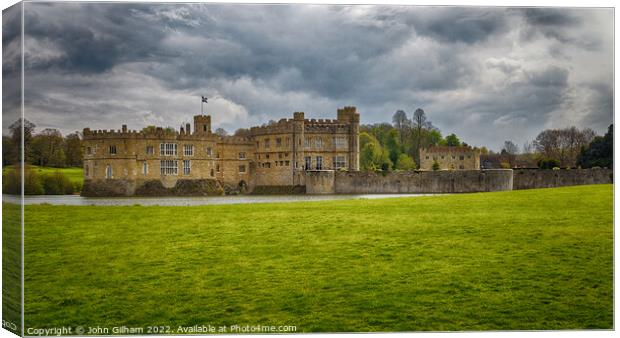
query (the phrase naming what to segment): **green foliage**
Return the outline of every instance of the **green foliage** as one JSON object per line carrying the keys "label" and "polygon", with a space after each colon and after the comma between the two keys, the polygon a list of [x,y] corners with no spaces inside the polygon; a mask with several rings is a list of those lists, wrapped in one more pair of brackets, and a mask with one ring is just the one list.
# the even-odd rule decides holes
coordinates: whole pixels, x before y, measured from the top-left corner
{"label": "green foliage", "polygon": [[556,159],[547,158],[543,158],[538,161],[538,167],[541,169],[551,169],[554,167],[559,167],[560,165],[560,161]]}
{"label": "green foliage", "polygon": [[588,147],[583,147],[575,163],[584,168],[590,168],[594,166],[612,168],[613,166],[613,124],[608,127],[607,133],[602,137],[598,136],[590,143]]}
{"label": "green foliage", "polygon": [[412,158],[408,155],[403,153],[401,153],[398,157],[396,164],[396,169],[401,170],[415,170],[416,168],[416,164]]}
{"label": "green foliage", "polygon": [[[83,182],[83,172],[82,168],[56,168],[32,166],[28,165],[25,171],[25,195],[55,194],[71,194],[82,190]],[[3,169],[3,192],[11,194],[19,194],[19,173],[14,166],[5,166]]]}
{"label": "green foliage", "polygon": [[448,146],[460,146],[461,144],[461,142],[457,136],[453,133],[445,137],[445,144]]}
{"label": "green foliage", "polygon": [[434,171],[436,171],[440,169],[440,165],[436,160],[433,162],[432,169]]}
{"label": "green foliage", "polygon": [[26,205],[25,287],[25,327],[56,327],[92,322],[103,327],[156,325],[191,326],[197,323],[254,323],[268,325],[296,325],[301,332],[411,331],[608,329],[614,328],[614,264],[613,185],[597,185],[546,189],[389,199],[179,207]]}
{"label": "green foliage", "polygon": [[59,171],[54,172],[56,173],[51,174],[41,175],[41,180],[45,194],[50,195],[56,195],[73,194],[74,190],[74,187],[71,181],[63,174]]}
{"label": "green foliage", "polygon": [[361,133],[360,140],[361,149],[360,154],[360,166],[362,170],[389,170],[392,166],[392,162],[389,157],[388,153],[373,136],[367,133]]}

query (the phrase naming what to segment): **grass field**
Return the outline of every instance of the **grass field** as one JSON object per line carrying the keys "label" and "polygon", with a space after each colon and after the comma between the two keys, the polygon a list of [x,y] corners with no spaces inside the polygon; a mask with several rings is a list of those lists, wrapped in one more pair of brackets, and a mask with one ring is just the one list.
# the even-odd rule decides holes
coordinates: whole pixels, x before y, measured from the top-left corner
{"label": "grass field", "polygon": [[[52,174],[59,170],[62,173],[70,179],[72,183],[76,184],[77,183],[82,184],[84,175],[83,172],[83,168],[79,167],[74,167],[60,168],[37,166],[31,165],[30,167],[34,170],[40,175],[47,174]],[[13,166],[3,166],[3,177],[8,170],[13,170]]]}
{"label": "grass field", "polygon": [[164,207],[26,206],[25,273],[25,327],[46,327],[83,325],[108,327],[160,325],[171,326],[172,333],[178,326],[207,325],[295,325],[298,331],[365,331],[563,329],[592,328],[611,329],[613,325],[613,201],[612,184],[549,189],[391,199],[186,207]]}

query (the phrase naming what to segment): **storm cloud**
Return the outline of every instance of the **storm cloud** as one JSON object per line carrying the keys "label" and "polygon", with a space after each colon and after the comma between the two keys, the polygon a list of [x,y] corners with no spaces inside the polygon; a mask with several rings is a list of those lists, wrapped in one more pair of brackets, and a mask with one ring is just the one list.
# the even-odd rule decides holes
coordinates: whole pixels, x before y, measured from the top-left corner
{"label": "storm cloud", "polygon": [[[506,138],[520,144],[535,137],[544,128],[574,125],[580,128],[589,127],[602,134],[613,119],[613,9],[439,7],[210,4],[67,3],[25,3],[25,114],[40,130],[51,126],[67,133],[85,128],[118,129],[122,123],[137,129],[149,124],[177,127],[200,111],[200,95],[210,97],[206,111],[213,115],[214,126],[233,130],[289,116],[296,110],[317,118],[332,118],[338,106],[357,105],[364,123],[389,122],[394,111],[401,109],[411,115],[418,106],[426,110],[429,119],[446,134],[454,132],[468,143],[498,149]],[[3,69],[5,79],[12,80],[10,46],[19,36],[12,25],[6,25],[3,40],[5,55]]]}

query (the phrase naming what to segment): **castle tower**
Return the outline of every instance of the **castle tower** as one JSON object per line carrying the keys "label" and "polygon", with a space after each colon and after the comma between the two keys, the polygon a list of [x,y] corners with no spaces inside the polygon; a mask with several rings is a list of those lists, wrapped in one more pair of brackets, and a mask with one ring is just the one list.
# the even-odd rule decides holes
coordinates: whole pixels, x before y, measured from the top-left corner
{"label": "castle tower", "polygon": [[211,134],[211,116],[207,115],[195,115],[194,118],[194,134],[197,135],[206,135]]}
{"label": "castle tower", "polygon": [[337,110],[337,120],[350,125],[349,134],[349,170],[354,171],[359,171],[359,129],[360,115],[356,112],[356,107],[352,106],[348,106]]}
{"label": "castle tower", "polygon": [[[293,116],[293,166],[294,170],[301,170],[304,165],[304,140],[305,136],[304,127],[304,112],[295,112]],[[296,182],[293,184],[301,184],[301,182]]]}

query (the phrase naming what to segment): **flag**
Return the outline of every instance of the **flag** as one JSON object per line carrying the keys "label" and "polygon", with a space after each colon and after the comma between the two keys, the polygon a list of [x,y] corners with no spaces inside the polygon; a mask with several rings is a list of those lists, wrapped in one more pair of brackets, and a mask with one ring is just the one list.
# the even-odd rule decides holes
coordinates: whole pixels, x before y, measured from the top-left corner
{"label": "flag", "polygon": [[207,97],[201,96],[202,98],[202,102],[207,103]]}

